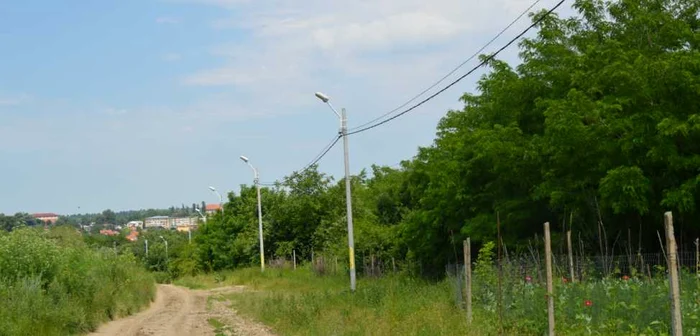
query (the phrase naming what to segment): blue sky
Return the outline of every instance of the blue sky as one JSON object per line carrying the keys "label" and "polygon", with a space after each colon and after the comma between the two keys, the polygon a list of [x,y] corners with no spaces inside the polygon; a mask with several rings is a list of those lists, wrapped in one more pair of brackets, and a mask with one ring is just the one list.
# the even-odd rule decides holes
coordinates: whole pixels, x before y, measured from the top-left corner
{"label": "blue sky", "polygon": [[[437,80],[479,48],[533,2],[528,0],[374,0],[295,1],[273,0],[226,0],[0,1],[0,157],[0,213],[31,212],[97,212],[104,209],[123,210],[217,201],[206,186],[212,185],[223,191],[238,190],[239,185],[251,183],[252,173],[237,157],[245,154],[260,171],[262,181],[273,181],[305,166],[337,133],[339,123],[331,111],[312,96],[315,91],[325,91],[337,108],[346,107],[351,128],[393,109]],[[431,144],[437,123],[447,110],[461,107],[457,100],[463,92],[474,90],[474,75],[419,109],[385,125],[350,138],[351,172],[356,173],[372,164],[391,165],[414,156],[418,147]],[[320,162],[320,170],[337,177],[343,175],[342,146],[337,146]],[[530,22],[524,18],[487,50],[493,51]],[[515,62],[517,49],[512,48],[501,57]],[[551,7],[554,0],[542,0],[535,8]],[[457,76],[476,64],[471,61]]]}

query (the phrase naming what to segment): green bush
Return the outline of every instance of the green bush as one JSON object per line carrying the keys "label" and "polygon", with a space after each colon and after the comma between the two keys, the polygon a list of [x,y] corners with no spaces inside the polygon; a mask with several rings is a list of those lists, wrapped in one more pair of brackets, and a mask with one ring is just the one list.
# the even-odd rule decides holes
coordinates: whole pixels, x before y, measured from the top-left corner
{"label": "green bush", "polygon": [[139,266],[133,255],[117,255],[111,250],[92,250],[82,242],[78,233],[68,228],[57,228],[50,231],[31,229],[21,229],[0,237],[0,301],[3,307],[0,311],[0,335],[56,335],[77,334],[93,331],[102,323],[110,319],[134,313],[149,303],[155,296],[153,277]]}

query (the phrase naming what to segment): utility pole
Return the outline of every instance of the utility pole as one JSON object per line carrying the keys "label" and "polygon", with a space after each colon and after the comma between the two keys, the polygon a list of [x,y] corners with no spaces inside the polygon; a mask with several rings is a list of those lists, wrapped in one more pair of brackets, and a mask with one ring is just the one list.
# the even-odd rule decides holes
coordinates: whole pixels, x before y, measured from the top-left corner
{"label": "utility pole", "polygon": [[350,264],[350,270],[351,290],[354,292],[356,288],[356,275],[354,255],[354,241],[353,222],[352,211],[351,188],[351,178],[349,168],[349,151],[348,146],[347,123],[346,108],[341,108],[341,123],[342,121],[341,132],[343,137],[344,149],[344,165],[345,173],[347,217],[348,233],[348,240]]}
{"label": "utility pole", "polygon": [[262,222],[261,199],[261,195],[258,170],[251,164],[246,156],[240,156],[240,159],[244,162],[253,170],[254,174],[254,183],[256,187],[257,197],[257,209],[258,215],[259,233],[260,255],[261,272],[264,272],[265,268],[264,253],[263,228]]}
{"label": "utility pole", "polygon": [[349,167],[348,131],[347,130],[347,117],[345,108],[342,108],[340,114],[337,112],[330,102],[328,96],[320,92],[315,93],[316,97],[328,105],[339,118],[340,120],[340,134],[343,138],[344,154],[345,186],[346,184],[346,211],[348,231],[349,268],[350,274],[351,291],[354,292],[356,288],[356,275],[354,249],[353,216],[352,216],[351,183],[351,179]]}

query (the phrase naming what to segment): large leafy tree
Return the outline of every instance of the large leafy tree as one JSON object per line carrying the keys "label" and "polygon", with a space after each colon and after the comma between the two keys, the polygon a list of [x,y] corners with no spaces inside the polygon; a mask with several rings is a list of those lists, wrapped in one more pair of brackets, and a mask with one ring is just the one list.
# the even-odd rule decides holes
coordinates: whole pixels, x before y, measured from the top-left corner
{"label": "large leafy tree", "polygon": [[521,43],[521,64],[514,68],[500,61],[490,61],[491,72],[478,81],[478,94],[464,94],[465,109],[449,112],[438,126],[437,138],[432,146],[420,150],[410,173],[425,181],[420,188],[420,206],[405,220],[404,237],[414,255],[426,264],[443,265],[453,253],[450,238],[456,231],[480,241],[495,239],[496,212],[500,213],[506,241],[512,244],[540,230],[543,220],[562,224],[565,218],[574,218],[574,226],[583,232],[594,233],[599,218],[613,231],[634,226],[651,238],[664,210],[674,210],[682,221],[691,223],[699,201],[695,196],[700,180],[698,118],[700,95],[700,70],[698,1],[627,0],[612,2],[581,0],[574,5],[581,15],[567,20],[550,15],[541,22],[538,35]]}

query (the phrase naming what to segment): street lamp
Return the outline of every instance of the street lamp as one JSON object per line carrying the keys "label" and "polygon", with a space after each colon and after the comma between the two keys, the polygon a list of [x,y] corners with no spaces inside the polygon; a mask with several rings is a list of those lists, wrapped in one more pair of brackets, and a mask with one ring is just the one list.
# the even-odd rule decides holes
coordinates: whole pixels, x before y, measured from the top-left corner
{"label": "street lamp", "polygon": [[166,239],[162,236],[158,236],[164,241],[165,245],[166,261],[166,266],[167,264],[167,263],[169,259],[168,254],[168,243]]}
{"label": "street lamp", "polygon": [[206,222],[206,218],[201,211],[199,207],[196,207],[195,209],[197,213],[201,216],[203,222]]}
{"label": "street lamp", "polygon": [[260,252],[260,256],[261,270],[263,273],[265,268],[264,261],[264,252],[263,231],[262,220],[261,201],[261,197],[259,181],[259,174],[256,168],[250,163],[248,158],[244,156],[240,156],[240,159],[244,162],[253,170],[254,174],[254,182],[256,186],[257,194],[257,202],[258,218],[259,230]]}
{"label": "street lamp", "polygon": [[344,165],[345,173],[347,217],[348,233],[349,262],[351,291],[355,292],[356,286],[356,277],[354,251],[354,242],[353,225],[352,212],[351,189],[349,166],[347,119],[346,111],[343,107],[340,113],[333,107],[328,96],[320,92],[316,92],[315,96],[320,99],[323,103],[327,104],[340,120],[340,133],[343,138],[344,150]]}
{"label": "street lamp", "polygon": [[218,196],[220,203],[220,207],[223,214],[223,199],[221,194],[217,191],[215,187],[211,186],[209,186],[209,189],[213,192]]}

